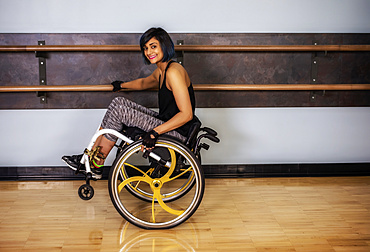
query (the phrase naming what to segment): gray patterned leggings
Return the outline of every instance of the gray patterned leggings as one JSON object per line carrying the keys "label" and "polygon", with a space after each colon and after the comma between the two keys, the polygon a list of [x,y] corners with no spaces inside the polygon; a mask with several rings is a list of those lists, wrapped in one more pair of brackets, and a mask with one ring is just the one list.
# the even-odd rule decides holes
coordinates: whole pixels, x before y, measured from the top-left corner
{"label": "gray patterned leggings", "polygon": [[[102,121],[101,126],[104,129],[112,129],[121,132],[124,126],[131,127],[137,127],[147,132],[160,125],[164,123],[162,120],[157,119],[158,113],[123,97],[116,97],[111,102]],[[175,131],[171,131],[164,134],[176,137],[183,142],[187,139],[179,133]],[[108,140],[112,141],[116,141],[118,139],[113,135],[107,134],[103,136],[105,136]]]}

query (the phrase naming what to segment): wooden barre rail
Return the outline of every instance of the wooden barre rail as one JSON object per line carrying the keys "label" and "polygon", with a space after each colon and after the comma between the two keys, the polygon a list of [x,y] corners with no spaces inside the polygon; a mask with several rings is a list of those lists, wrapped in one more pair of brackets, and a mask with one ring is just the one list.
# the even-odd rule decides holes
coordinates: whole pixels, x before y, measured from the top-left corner
{"label": "wooden barre rail", "polygon": [[[194,84],[194,90],[199,91],[290,91],[302,91],[325,90],[335,90],[339,91],[350,90],[370,90],[370,84]],[[20,86],[0,86],[0,93],[5,92],[58,92],[62,91],[66,92],[83,91],[112,91],[112,85],[107,85],[50,85]],[[126,89],[123,91],[136,91],[134,90]]]}
{"label": "wooden barre rail", "polygon": [[[370,45],[175,45],[175,51],[220,52],[254,52],[258,51],[262,52],[295,51],[305,52],[318,51],[370,51]],[[43,52],[87,52],[118,51],[124,51],[128,52],[133,51],[140,51],[139,45],[17,45],[11,45],[9,46],[0,46],[0,52]]]}

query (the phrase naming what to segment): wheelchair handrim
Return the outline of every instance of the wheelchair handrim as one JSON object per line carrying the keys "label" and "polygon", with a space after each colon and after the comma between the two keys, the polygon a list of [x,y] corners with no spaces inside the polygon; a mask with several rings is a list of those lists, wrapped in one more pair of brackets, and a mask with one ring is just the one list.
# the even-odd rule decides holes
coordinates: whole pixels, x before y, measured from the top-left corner
{"label": "wheelchair handrim", "polygon": [[[133,152],[137,152],[141,146],[140,142],[132,144],[125,151],[115,166],[114,165],[115,169],[112,171],[110,187],[111,196],[118,211],[122,216],[131,222],[131,223],[144,228],[167,228],[175,226],[181,223],[191,216],[195,211],[198,207],[203,196],[204,185],[204,181],[203,176],[200,165],[198,164],[196,159],[191,155],[189,155],[189,151],[185,149],[179,145],[175,145],[165,140],[157,142],[157,145],[155,146],[168,148],[181,153],[193,168],[193,178],[191,181],[195,180],[194,196],[189,205],[180,215],[170,221],[158,223],[154,223],[142,220],[138,218],[131,213],[126,208],[122,203],[119,197],[120,192],[118,188],[119,186],[118,181],[118,176],[120,176],[121,169],[120,168],[131,155]],[[189,181],[186,183],[190,183]]]}

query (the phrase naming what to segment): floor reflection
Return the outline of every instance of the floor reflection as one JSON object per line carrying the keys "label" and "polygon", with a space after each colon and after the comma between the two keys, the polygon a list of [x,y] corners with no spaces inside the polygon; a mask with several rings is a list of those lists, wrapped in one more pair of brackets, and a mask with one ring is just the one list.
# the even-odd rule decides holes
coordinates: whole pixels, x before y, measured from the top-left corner
{"label": "floor reflection", "polygon": [[122,223],[119,232],[119,237],[120,251],[136,251],[138,248],[143,249],[145,248],[145,251],[196,251],[195,248],[197,248],[199,243],[199,237],[196,229],[194,224],[190,221],[183,223],[181,229],[181,234],[177,229],[163,230],[143,230],[138,228],[126,221],[122,221]]}

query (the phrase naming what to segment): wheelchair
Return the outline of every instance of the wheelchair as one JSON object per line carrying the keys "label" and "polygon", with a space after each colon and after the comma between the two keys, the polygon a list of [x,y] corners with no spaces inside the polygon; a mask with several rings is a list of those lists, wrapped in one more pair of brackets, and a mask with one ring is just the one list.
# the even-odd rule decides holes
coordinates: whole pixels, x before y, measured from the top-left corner
{"label": "wheelchair", "polygon": [[[130,223],[144,229],[165,229],[172,228],[182,223],[191,217],[200,205],[203,197],[205,184],[203,171],[201,165],[201,149],[209,150],[209,145],[201,141],[205,138],[217,143],[220,141],[214,129],[203,127],[198,119],[191,127],[185,143],[179,141],[170,137],[160,136],[152,150],[141,151],[142,142],[140,135],[144,132],[137,128],[128,128],[121,132],[109,129],[99,130],[92,138],[82,157],[80,166],[75,173],[84,173],[86,183],[79,188],[78,193],[81,199],[88,200],[94,196],[94,190],[89,181],[97,179],[92,177],[90,162],[99,151],[91,149],[100,135],[111,134],[119,138],[116,145],[118,152],[109,172],[108,181],[108,187],[111,200],[118,213]],[[86,169],[81,169],[82,165]]]}

